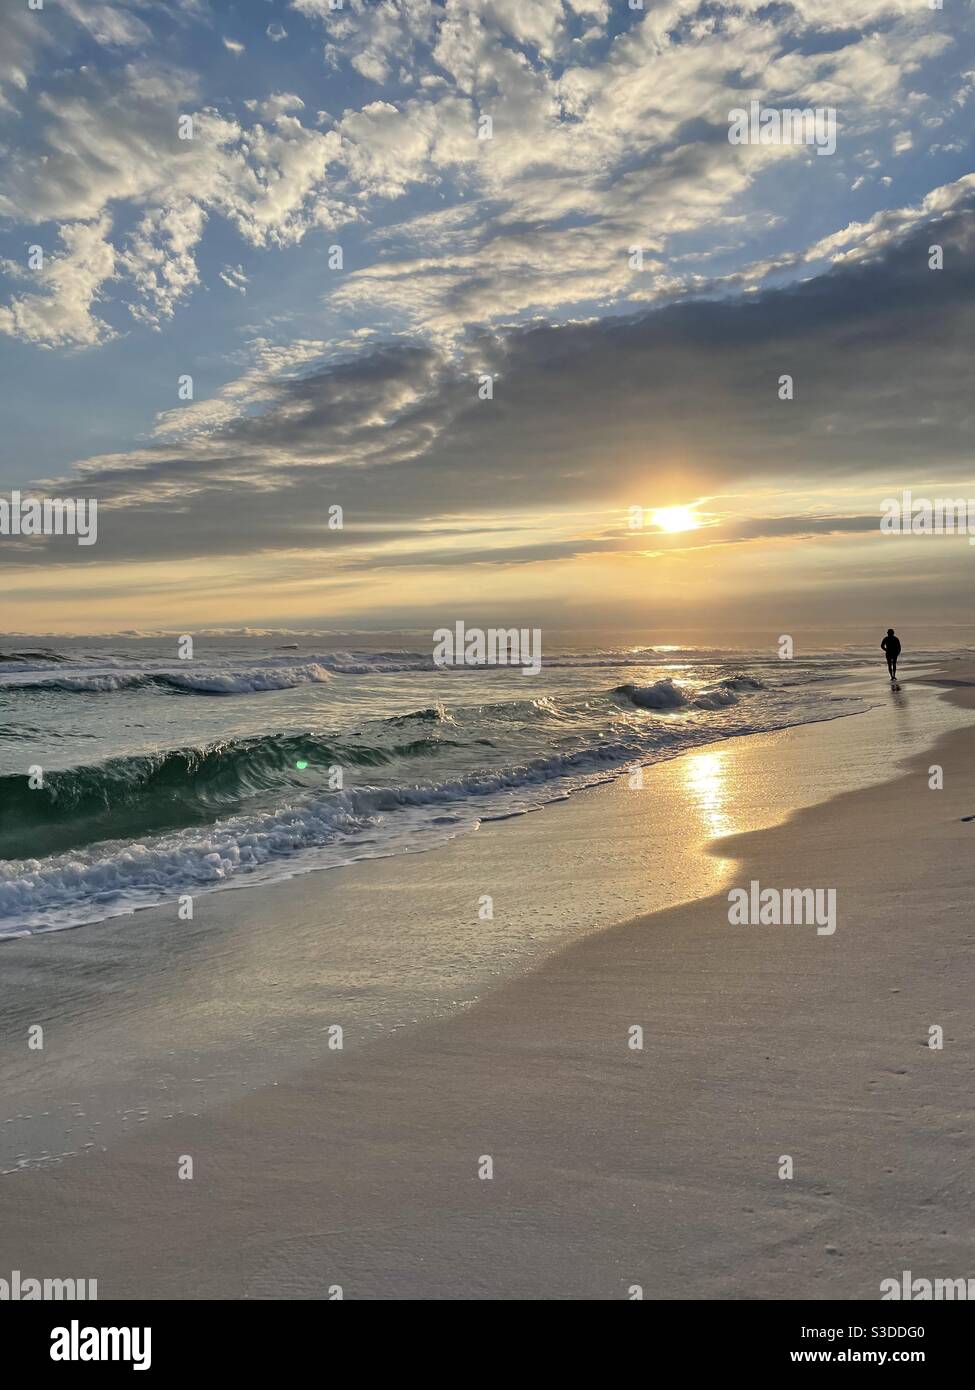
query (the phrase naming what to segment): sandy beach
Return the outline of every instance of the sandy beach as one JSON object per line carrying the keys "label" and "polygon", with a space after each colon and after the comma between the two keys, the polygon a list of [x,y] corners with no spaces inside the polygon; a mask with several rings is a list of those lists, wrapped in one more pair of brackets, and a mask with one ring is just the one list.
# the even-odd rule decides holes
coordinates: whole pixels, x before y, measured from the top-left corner
{"label": "sandy beach", "polygon": [[[923,1276],[966,1277],[970,1271],[972,1092],[975,1058],[970,1032],[971,894],[975,672],[955,665],[871,714],[731,742],[655,767],[656,839],[647,841],[646,802],[617,783],[425,854],[306,876],[273,887],[217,894],[181,936],[159,911],[3,947],[18,1031],[42,996],[36,978],[62,982],[59,1010],[47,1018],[47,1061],[6,1062],[10,1085],[36,1097],[32,1117],[90,1091],[126,1122],[60,1162],[16,1165],[0,1179],[0,1269],[98,1279],[99,1298],[533,1298],[880,1298],[880,1281],[909,1269]],[[436,986],[390,981],[370,1034],[327,1045],[342,1010],[314,970],[325,895],[334,921],[371,925],[471,911],[471,900],[490,889],[513,925],[508,947],[487,953],[474,988],[446,961]],[[728,925],[728,889],[751,884],[836,889],[836,931],[825,936],[812,925]],[[139,1099],[179,1073],[188,1047],[201,1061],[199,1106],[173,1104],[168,1118]],[[82,941],[113,968],[63,986]],[[929,710],[942,710],[950,726],[928,747]],[[928,785],[932,765],[943,767],[943,790]],[[838,792],[856,762],[859,785]],[[929,1047],[932,1026],[943,1030],[943,1048]]]}
{"label": "sandy beach", "polygon": [[0,489],[0,1302],[32,1305],[12,1318],[16,1364],[117,1362],[172,1378],[194,1368],[274,1374],[308,1346],[307,1302],[649,1302],[650,1352],[695,1365],[944,1364],[966,1350],[954,1302],[975,1300],[975,681],[972,324],[975,313],[975,3],[688,0],[174,0],[14,0],[4,7],[0,98],[0,363],[5,389]]}

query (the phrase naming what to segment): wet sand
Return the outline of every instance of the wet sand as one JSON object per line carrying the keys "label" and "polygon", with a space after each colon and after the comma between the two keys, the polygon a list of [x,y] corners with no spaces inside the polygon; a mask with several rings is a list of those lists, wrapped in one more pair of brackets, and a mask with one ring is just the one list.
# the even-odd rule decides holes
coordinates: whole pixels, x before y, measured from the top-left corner
{"label": "wet sand", "polygon": [[[694,873],[693,900],[675,905],[602,930],[618,896],[632,903],[633,843],[604,882],[586,872],[607,831],[607,799],[601,791],[530,818],[534,826],[504,826],[469,839],[485,882],[572,881],[587,934],[560,949],[553,929],[533,970],[471,990],[474,1004],[375,1041],[333,1052],[308,999],[290,1016],[286,998],[265,996],[267,1009],[289,1017],[296,1041],[290,1068],[278,1038],[273,1079],[247,1093],[158,1121],[55,1166],[23,1169],[0,1179],[0,1271],[98,1278],[100,1297],[326,1297],[337,1287],[349,1298],[626,1298],[638,1286],[646,1298],[879,1298],[881,1281],[909,1268],[919,1277],[967,1277],[971,1272],[973,1050],[970,1025],[973,869],[975,738],[971,727],[951,731],[894,780],[829,797],[766,829],[728,835],[735,808],[699,795],[694,829],[675,824],[685,858],[706,829],[719,836]],[[764,886],[835,888],[838,929],[827,937],[811,926],[729,926],[727,888],[756,879]],[[779,806],[790,798],[779,784],[795,739],[804,759],[833,756],[859,720],[853,719],[740,741],[758,818],[762,779]],[[380,935],[389,901],[377,885],[419,873],[433,912],[442,911],[440,867],[459,843],[373,877],[372,937]],[[266,932],[212,955],[225,963],[225,986],[267,984]],[[214,896],[246,917],[262,892],[313,911],[328,874],[313,874],[282,887]],[[165,1020],[167,988],[178,1019],[179,968],[157,980],[149,1053]],[[116,1013],[106,990],[105,1027],[138,1048],[139,1010]],[[231,1043],[243,1020],[229,1000],[222,1024]],[[973,688],[956,685],[950,701],[971,708]],[[944,790],[929,788],[931,765],[944,766]],[[196,952],[192,974],[201,999],[207,995]],[[927,1046],[933,1025],[944,1029],[943,1049]],[[184,1157],[193,1158],[193,1180],[177,1176]],[[643,1029],[642,1051],[631,1047],[633,1027]],[[974,678],[953,666],[950,681]],[[787,1155],[795,1175],[778,1176]]]}

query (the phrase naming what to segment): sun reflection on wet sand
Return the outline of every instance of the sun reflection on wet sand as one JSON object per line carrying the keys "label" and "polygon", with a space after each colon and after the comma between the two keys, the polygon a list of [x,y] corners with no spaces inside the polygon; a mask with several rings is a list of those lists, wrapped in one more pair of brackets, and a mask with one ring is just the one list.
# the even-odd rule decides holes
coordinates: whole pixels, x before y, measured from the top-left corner
{"label": "sun reflection on wet sand", "polygon": [[740,828],[731,818],[730,758],[728,750],[708,751],[688,753],[679,761],[691,808],[700,818],[703,830],[709,838],[719,838],[736,832]]}

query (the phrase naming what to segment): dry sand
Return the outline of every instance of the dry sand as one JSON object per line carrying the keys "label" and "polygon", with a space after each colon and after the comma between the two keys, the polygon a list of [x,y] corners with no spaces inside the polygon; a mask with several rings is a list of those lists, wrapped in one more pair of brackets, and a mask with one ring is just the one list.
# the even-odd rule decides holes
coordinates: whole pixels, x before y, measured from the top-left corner
{"label": "dry sand", "polygon": [[[975,1060],[971,1024],[975,821],[975,728],[947,734],[895,780],[835,797],[766,830],[719,841],[733,884],[836,888],[839,926],[831,937],[808,926],[728,926],[727,890],[586,937],[458,1015],[399,1036],[395,1044],[327,1054],[288,1081],[120,1141],[103,1152],[0,1182],[0,1271],[98,1278],[100,1297],[326,1297],[335,1285],[349,1298],[625,1298],[635,1285],[649,1298],[879,1298],[881,1281],[907,1270],[929,1278],[973,1275],[971,1158]],[[180,1155],[193,1156],[194,1180],[176,1178]],[[928,768],[944,766],[944,790],[929,789]],[[645,1031],[642,1052],[627,1046],[633,1024]],[[927,1046],[932,1024],[944,1029],[943,1050]],[[960,685],[950,699],[970,705],[974,690]],[[484,1155],[494,1161],[491,1181],[477,1177]],[[793,1160],[793,1180],[778,1177],[783,1155]]]}

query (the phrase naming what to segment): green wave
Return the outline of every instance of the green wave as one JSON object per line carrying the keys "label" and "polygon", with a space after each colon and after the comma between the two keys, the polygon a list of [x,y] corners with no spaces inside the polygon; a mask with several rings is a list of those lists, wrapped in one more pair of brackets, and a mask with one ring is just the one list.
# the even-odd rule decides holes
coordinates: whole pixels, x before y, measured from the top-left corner
{"label": "green wave", "polygon": [[329,767],[380,767],[404,759],[435,756],[442,748],[458,746],[448,740],[427,737],[388,746],[332,741],[307,734],[258,736],[195,747],[128,756],[46,773],[41,788],[31,788],[27,775],[0,776],[0,858],[35,858],[101,840],[128,838],[209,822],[233,813],[257,796],[326,788]]}

